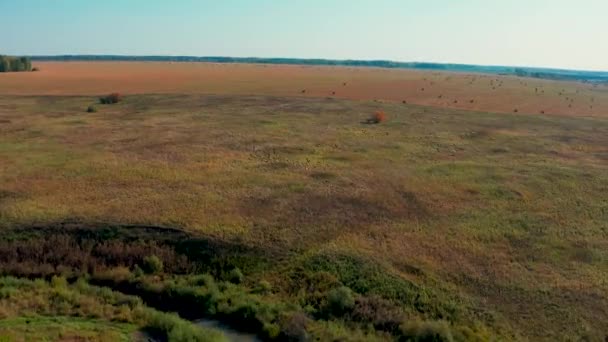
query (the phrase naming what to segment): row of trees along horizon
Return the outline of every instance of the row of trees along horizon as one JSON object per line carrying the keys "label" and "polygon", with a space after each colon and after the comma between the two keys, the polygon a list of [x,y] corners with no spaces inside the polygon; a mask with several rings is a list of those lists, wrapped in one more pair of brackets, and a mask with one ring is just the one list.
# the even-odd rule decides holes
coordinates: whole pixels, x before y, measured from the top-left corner
{"label": "row of trees along horizon", "polygon": [[4,56],[0,56],[0,72],[15,72],[32,71],[32,66],[31,61],[29,57],[18,57]]}

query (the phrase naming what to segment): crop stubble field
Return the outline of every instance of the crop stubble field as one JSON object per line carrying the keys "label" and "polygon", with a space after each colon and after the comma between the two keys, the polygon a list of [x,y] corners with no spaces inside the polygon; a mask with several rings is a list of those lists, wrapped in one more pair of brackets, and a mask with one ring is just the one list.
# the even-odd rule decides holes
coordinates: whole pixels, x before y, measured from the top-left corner
{"label": "crop stubble field", "polygon": [[[365,298],[373,294],[387,300],[411,319],[446,320],[454,325],[472,327],[479,335],[522,340],[580,339],[602,340],[608,333],[608,135],[606,87],[510,77],[393,70],[286,66],[144,63],[38,63],[42,72],[0,75],[0,226],[11,236],[37,227],[118,225],[175,227],[210,241],[228,245],[231,253],[246,255],[252,249],[259,263],[227,257],[245,273],[247,287],[262,279],[273,284],[273,295],[285,300],[309,303],[308,295],[293,292],[293,278],[303,270],[321,272]],[[84,113],[97,97],[114,90],[127,96],[117,105],[98,106],[97,113]],[[371,113],[384,110],[389,120],[377,125],[364,124]],[[0,254],[4,274],[11,274],[10,246]],[[352,339],[386,338],[363,332]],[[348,315],[337,320],[350,328]],[[419,296],[431,298],[419,307]],[[329,337],[314,329],[312,335]]]}

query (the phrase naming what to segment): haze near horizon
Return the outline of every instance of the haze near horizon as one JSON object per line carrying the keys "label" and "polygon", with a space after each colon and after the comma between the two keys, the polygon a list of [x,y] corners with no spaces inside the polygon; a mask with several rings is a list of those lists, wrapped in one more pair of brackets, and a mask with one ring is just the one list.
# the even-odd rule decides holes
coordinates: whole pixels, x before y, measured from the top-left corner
{"label": "haze near horizon", "polygon": [[68,0],[53,1],[27,0],[16,2],[0,2],[0,18],[5,34],[0,54],[21,55],[94,54],[142,55],[169,55],[351,59],[383,59],[387,60],[543,67],[608,71],[608,46],[597,39],[607,32],[602,18],[608,11],[608,3],[600,0],[583,0],[575,2],[563,0],[514,1],[494,3],[478,0],[451,1],[439,0],[421,2],[390,0],[368,1],[357,3],[342,0],[297,2],[228,0],[220,2],[185,0],[171,2],[158,0],[108,1],[101,2]]}

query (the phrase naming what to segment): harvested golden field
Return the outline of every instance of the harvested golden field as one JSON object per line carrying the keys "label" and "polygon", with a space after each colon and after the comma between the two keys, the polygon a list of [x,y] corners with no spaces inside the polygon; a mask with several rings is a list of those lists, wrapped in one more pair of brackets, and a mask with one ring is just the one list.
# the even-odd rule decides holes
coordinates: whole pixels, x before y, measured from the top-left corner
{"label": "harvested golden field", "polygon": [[608,116],[608,86],[491,75],[452,73],[414,70],[284,65],[144,62],[38,62],[34,64],[41,72],[0,74],[0,94],[23,95],[96,95],[112,92],[128,94],[148,94],[153,93],[243,95],[292,96],[324,98],[328,97],[357,100],[378,100],[448,108],[490,112],[579,116]]}

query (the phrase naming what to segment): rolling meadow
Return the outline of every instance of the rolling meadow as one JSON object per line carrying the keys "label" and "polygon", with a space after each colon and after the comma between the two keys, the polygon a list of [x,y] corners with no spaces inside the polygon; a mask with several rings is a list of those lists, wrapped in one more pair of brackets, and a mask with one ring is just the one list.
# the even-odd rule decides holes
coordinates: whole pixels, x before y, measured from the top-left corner
{"label": "rolling meadow", "polygon": [[[49,81],[32,81],[47,72],[43,64],[40,72],[21,76],[13,93],[0,74],[0,273],[0,339],[28,340],[135,340],[148,336],[170,341],[223,340],[221,332],[192,325],[199,318],[215,319],[236,330],[255,334],[262,340],[394,340],[413,341],[578,340],[603,341],[608,335],[608,128],[606,86],[488,76],[429,74],[415,81],[390,80],[389,84],[406,84],[409,96],[392,89],[384,99],[371,71],[353,71],[352,80],[336,76],[323,87],[316,71],[310,73],[317,83],[307,85],[301,70],[289,91],[269,73],[269,83],[232,88],[233,84],[200,85],[183,91],[184,83],[170,83],[173,90],[140,88],[125,92],[111,76],[95,76],[79,92],[76,81],[53,87]],[[506,93],[507,100],[449,85],[428,96],[430,84],[447,78],[469,83],[472,78]],[[98,96],[115,91],[123,93],[115,104],[100,104]],[[383,113],[377,124],[368,120],[373,113]],[[569,116],[567,105],[578,107]],[[340,90],[356,89],[340,97]],[[364,97],[366,86],[374,95]]]}

